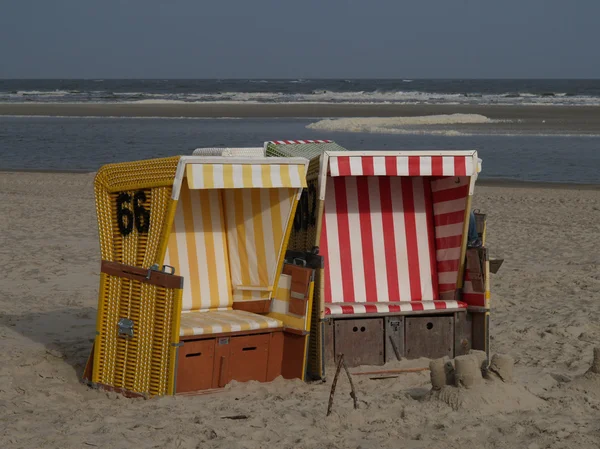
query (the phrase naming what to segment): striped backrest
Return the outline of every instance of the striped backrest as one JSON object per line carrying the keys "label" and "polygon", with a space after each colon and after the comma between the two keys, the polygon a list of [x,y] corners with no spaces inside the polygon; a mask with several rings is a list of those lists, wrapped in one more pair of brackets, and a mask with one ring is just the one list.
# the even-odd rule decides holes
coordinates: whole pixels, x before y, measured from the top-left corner
{"label": "striped backrest", "polygon": [[372,176],[329,176],[326,181],[324,212],[321,232],[320,249],[325,261],[324,303],[386,302],[433,300],[438,299],[436,269],[432,198],[430,178],[422,177]]}
{"label": "striped backrest", "polygon": [[454,292],[457,286],[460,264],[460,260],[467,204],[467,198],[469,194],[469,184],[470,178],[466,176],[454,177],[432,178],[431,184],[436,242],[436,253],[439,293]]}
{"label": "striped backrest", "polygon": [[231,308],[236,300],[261,300],[270,299],[278,278],[277,268],[283,263],[283,254],[291,226],[292,213],[297,202],[302,188],[306,186],[306,168],[308,161],[302,158],[285,158],[201,156],[186,156],[180,158],[175,177],[172,197],[177,203],[172,229],[168,241],[164,263],[175,267],[177,273],[184,276],[183,311],[198,310],[219,310]]}
{"label": "striped backrest", "polygon": [[181,306],[183,311],[200,310],[225,310],[231,307],[232,295],[227,244],[226,226],[223,208],[223,190],[190,190],[185,179],[181,186],[180,195],[177,205],[164,263],[175,267],[176,273],[184,277],[184,287]]}
{"label": "striped backrest", "polygon": [[270,299],[272,294],[278,266],[284,251],[285,234],[291,219],[291,211],[298,192],[295,188],[282,188],[254,189],[227,189],[223,190],[227,231],[227,236],[233,293],[233,301]]}

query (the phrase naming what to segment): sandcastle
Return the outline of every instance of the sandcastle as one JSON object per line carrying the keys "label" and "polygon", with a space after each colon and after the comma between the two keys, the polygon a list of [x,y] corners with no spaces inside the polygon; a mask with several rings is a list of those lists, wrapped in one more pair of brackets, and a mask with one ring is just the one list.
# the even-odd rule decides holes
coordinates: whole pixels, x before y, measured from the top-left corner
{"label": "sandcastle", "polygon": [[514,359],[510,356],[505,354],[494,354],[489,361],[484,351],[470,351],[469,354],[458,356],[453,359],[446,357],[430,361],[430,372],[432,388],[425,400],[438,400],[444,402],[455,410],[467,409],[493,413],[499,410],[528,410],[543,406],[545,402],[514,381],[513,374]]}

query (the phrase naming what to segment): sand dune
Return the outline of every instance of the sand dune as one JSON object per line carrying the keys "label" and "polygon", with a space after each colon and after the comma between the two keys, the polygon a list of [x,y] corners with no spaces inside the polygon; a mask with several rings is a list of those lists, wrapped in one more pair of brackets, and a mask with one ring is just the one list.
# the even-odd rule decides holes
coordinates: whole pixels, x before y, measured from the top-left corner
{"label": "sand dune", "polygon": [[[426,400],[430,385],[427,373],[413,373],[390,379],[372,380],[367,376],[355,376],[360,408],[353,411],[347,381],[340,380],[332,416],[325,418],[330,382],[307,385],[299,381],[278,380],[270,384],[233,384],[218,395],[132,400],[90,389],[78,382],[94,336],[99,259],[91,174],[0,173],[0,227],[3,231],[0,249],[3,271],[0,294],[0,448],[263,448],[525,448],[584,448],[600,446],[598,427],[600,404],[600,379],[585,373],[591,362],[593,346],[600,344],[600,191],[499,185],[477,187],[475,206],[489,213],[489,242],[493,254],[507,259],[500,272],[493,279],[492,351],[514,356],[516,385],[490,388],[482,401],[468,397],[462,402],[468,406],[455,410],[441,400]],[[513,398],[515,391],[525,391],[534,399],[525,403]],[[244,414],[248,418],[232,421],[223,417]]]}

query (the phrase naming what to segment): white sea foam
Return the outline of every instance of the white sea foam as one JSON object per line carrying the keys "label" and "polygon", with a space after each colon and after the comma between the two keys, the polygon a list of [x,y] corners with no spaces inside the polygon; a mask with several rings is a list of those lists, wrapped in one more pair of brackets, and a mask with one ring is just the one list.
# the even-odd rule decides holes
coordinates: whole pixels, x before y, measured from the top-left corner
{"label": "white sea foam", "polygon": [[132,101],[125,101],[121,103],[128,104],[186,104],[186,102],[182,100],[175,100],[163,99],[152,98],[148,99],[144,99]]}
{"label": "white sea foam", "polygon": [[450,114],[448,115],[439,115],[404,117],[376,118],[348,118],[326,119],[307,125],[307,128],[331,131],[338,131],[362,133],[410,134],[429,134],[452,135],[462,135],[461,132],[453,129],[430,129],[434,125],[442,126],[464,124],[482,124],[499,122],[482,115],[476,114]]}
{"label": "white sea foam", "polygon": [[17,91],[16,94],[18,96],[63,96],[72,94],[71,92],[62,90],[48,91],[29,90],[31,91]]}
{"label": "white sea foam", "polygon": [[[430,104],[515,105],[546,105],[550,106],[589,105],[600,105],[600,97],[568,95],[562,91],[550,95],[539,95],[528,93],[507,92],[502,94],[488,94],[432,93],[416,91],[359,91],[339,92],[320,90],[305,93],[273,92],[225,92],[195,93],[114,92],[97,90],[82,92],[61,90],[51,91],[30,90],[14,92],[0,92],[0,101],[19,102],[51,102],[98,101],[107,103],[132,102],[157,102],[156,100],[203,103],[207,102],[254,103],[333,103],[362,104]],[[305,82],[302,80],[293,80],[288,82]]]}

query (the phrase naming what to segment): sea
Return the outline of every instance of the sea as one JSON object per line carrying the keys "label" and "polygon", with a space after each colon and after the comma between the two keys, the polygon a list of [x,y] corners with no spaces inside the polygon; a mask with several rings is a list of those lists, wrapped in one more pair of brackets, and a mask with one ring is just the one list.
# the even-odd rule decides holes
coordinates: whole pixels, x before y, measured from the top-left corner
{"label": "sea", "polygon": [[[400,119],[392,126],[368,126],[355,120],[343,126],[320,126],[327,118],[162,118],[159,114],[153,118],[125,117],[0,116],[0,170],[37,170],[92,171],[106,163],[190,153],[197,147],[261,146],[265,141],[287,139],[332,139],[348,149],[477,149],[483,161],[482,178],[499,178],[513,180],[570,183],[600,183],[600,131],[584,134],[487,132],[465,133],[452,131],[452,123],[485,123],[486,116],[438,117],[442,132]],[[291,79],[187,80],[181,79],[9,80],[0,80],[0,105],[81,103],[136,104],[233,103],[269,104],[276,103],[394,104],[419,105],[531,106],[542,105],[558,108],[585,106],[597,107],[600,115],[600,80],[458,80],[390,79]]]}

